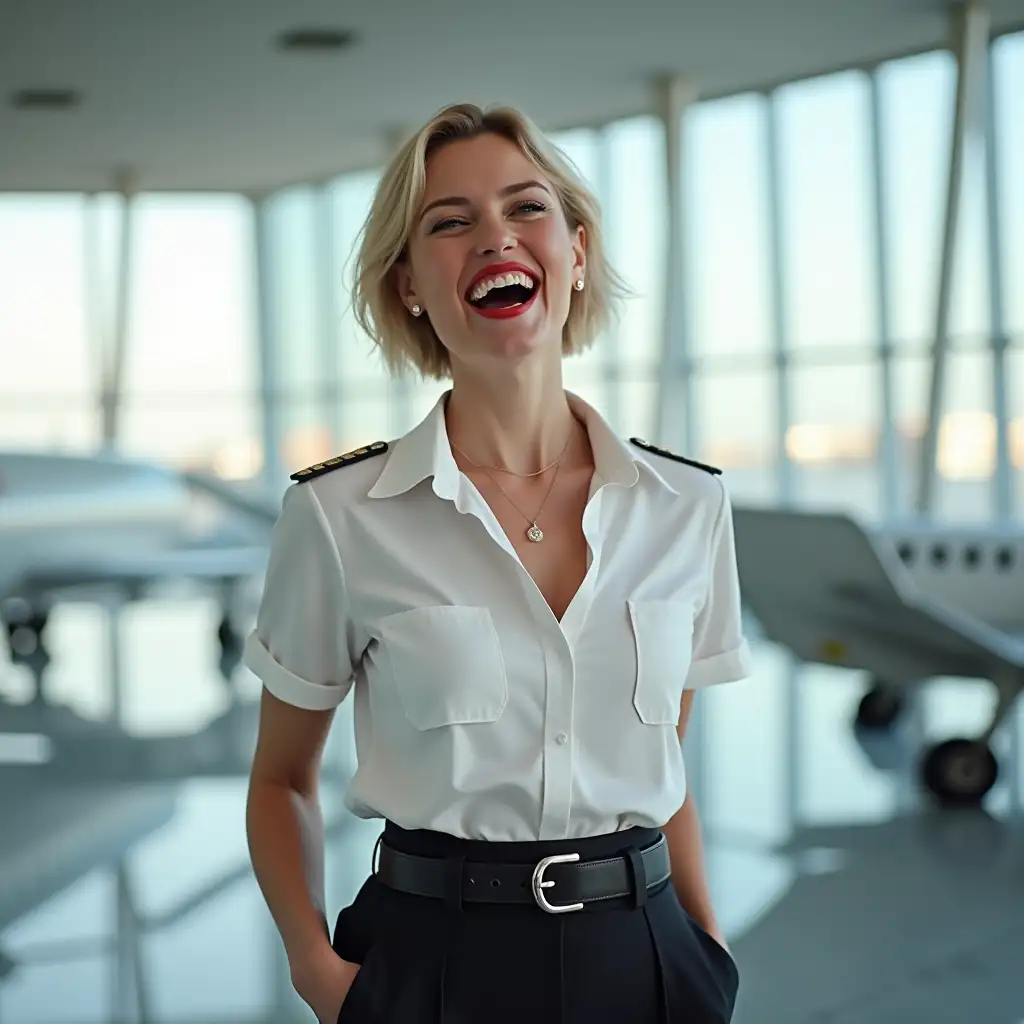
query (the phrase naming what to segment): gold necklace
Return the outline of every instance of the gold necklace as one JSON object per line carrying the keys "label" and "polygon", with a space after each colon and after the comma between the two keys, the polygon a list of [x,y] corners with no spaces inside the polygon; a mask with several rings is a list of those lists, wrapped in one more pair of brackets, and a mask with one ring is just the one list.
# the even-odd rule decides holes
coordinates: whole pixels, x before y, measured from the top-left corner
{"label": "gold necklace", "polygon": [[537,526],[537,521],[551,494],[560,469],[560,465],[567,451],[572,435],[571,431],[569,437],[558,458],[543,470],[530,474],[512,474],[519,476],[531,477],[539,475],[554,466],[555,470],[551,483],[538,511],[532,519],[515,503],[507,492],[489,470],[491,468],[500,469],[500,467],[486,467],[475,462],[453,442],[449,442],[472,466],[485,472],[492,481],[501,491],[509,502],[527,521],[530,525],[525,532],[527,537],[531,542],[540,543],[544,538],[544,532]]}
{"label": "gold necklace", "polygon": [[562,451],[558,457],[546,466],[539,470],[532,473],[521,474],[511,470],[506,467],[492,466],[484,466],[473,461],[465,452],[449,439],[451,446],[457,450],[460,454],[476,468],[486,471],[493,470],[510,474],[522,478],[531,478],[541,475],[559,463],[565,455],[572,436],[572,429],[570,434]]}

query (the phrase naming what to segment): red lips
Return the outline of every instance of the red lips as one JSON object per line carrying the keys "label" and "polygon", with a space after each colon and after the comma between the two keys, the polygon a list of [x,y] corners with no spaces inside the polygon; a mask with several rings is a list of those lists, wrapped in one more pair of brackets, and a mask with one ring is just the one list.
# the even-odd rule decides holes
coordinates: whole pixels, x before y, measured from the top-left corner
{"label": "red lips", "polygon": [[501,274],[519,272],[529,275],[538,284],[541,276],[529,267],[517,262],[502,262],[485,267],[475,275],[466,288],[467,296],[481,280]]}

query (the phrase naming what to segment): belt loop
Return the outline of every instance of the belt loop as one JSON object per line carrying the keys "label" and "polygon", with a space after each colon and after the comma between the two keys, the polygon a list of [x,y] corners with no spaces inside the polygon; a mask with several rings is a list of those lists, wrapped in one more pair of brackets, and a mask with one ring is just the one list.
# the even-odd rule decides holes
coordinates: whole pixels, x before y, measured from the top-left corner
{"label": "belt loop", "polygon": [[463,912],[463,881],[465,858],[465,854],[452,854],[445,858],[444,870],[445,903],[447,909],[458,915]]}
{"label": "belt loop", "polygon": [[633,847],[626,852],[631,865],[634,887],[634,907],[638,909],[646,906],[648,897],[647,885],[646,868],[640,851]]}

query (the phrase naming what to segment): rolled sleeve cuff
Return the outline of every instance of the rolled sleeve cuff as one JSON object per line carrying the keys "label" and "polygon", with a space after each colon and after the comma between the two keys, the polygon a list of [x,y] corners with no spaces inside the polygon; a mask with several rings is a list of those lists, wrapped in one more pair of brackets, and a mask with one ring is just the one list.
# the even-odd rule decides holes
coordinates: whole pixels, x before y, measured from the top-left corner
{"label": "rolled sleeve cuff", "polygon": [[348,693],[352,683],[347,682],[343,685],[328,685],[311,682],[289,671],[276,660],[254,631],[246,639],[243,655],[243,662],[263,683],[267,690],[282,701],[307,710],[331,710],[338,706]]}
{"label": "rolled sleeve cuff", "polygon": [[751,675],[752,659],[747,641],[743,641],[740,645],[732,650],[693,662],[687,677],[687,688],[696,688],[741,680]]}

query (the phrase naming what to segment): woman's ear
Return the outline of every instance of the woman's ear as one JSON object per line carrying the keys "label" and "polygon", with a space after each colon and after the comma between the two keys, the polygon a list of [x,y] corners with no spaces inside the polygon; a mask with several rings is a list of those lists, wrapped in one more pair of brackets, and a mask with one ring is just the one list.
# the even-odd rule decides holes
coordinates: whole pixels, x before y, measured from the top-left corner
{"label": "woman's ear", "polygon": [[406,263],[399,263],[394,265],[395,284],[402,302],[410,312],[415,304],[423,305],[419,301],[411,271]]}
{"label": "woman's ear", "polygon": [[577,226],[574,234],[573,245],[574,260],[573,265],[574,272],[580,277],[583,277],[585,273],[586,253],[586,231],[582,224]]}

